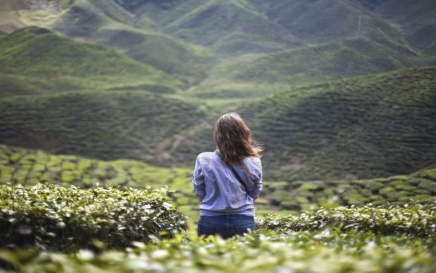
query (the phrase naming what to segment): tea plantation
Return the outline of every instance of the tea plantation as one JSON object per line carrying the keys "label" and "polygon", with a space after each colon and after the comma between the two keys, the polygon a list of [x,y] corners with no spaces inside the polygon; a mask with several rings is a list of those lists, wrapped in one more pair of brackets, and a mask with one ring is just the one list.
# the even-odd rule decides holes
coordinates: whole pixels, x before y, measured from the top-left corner
{"label": "tea plantation", "polygon": [[220,236],[197,237],[195,224],[198,219],[198,203],[191,186],[191,169],[162,168],[131,160],[103,161],[64,155],[52,155],[39,151],[2,145],[0,156],[0,243],[0,272],[76,272],[80,270],[98,272],[176,272],[276,272],[433,272],[436,268],[436,204],[435,195],[436,175],[435,168],[429,168],[412,174],[385,178],[349,181],[265,181],[261,197],[256,202],[256,230],[224,241]]}
{"label": "tea plantation", "polygon": [[271,205],[278,206],[282,209],[287,210],[294,210],[298,211],[312,209],[322,206],[322,207],[333,208],[342,205],[354,205],[359,206],[370,203],[377,205],[382,205],[387,203],[396,204],[412,199],[417,200],[422,200],[427,199],[436,194],[436,168],[433,167],[422,170],[409,175],[400,175],[384,178],[353,180],[310,181],[280,182],[265,182],[264,195],[269,201]]}
{"label": "tea plantation", "polygon": [[[97,186],[127,186],[139,189],[145,189],[148,185],[157,188],[169,186],[169,195],[183,213],[190,217],[190,221],[198,221],[198,202],[191,185],[192,169],[155,167],[141,162],[129,160],[103,161],[68,155],[52,155],[44,152],[4,145],[0,145],[0,183],[20,184],[24,186],[30,186],[42,182],[54,183],[64,186],[73,185],[82,188],[93,188]],[[263,181],[263,187],[260,197],[256,202],[256,212],[259,216],[274,211],[278,213],[293,214],[306,210],[314,210],[320,207],[333,208],[340,206],[360,206],[370,203],[375,205],[396,204],[415,199],[413,200],[427,199],[436,194],[436,168],[430,168],[408,175],[402,175],[383,178],[360,180],[294,181]]]}
{"label": "tea plantation", "polygon": [[[436,267],[436,0],[383,0],[273,0],[0,0],[0,273],[152,272],[251,273],[435,273]],[[255,202],[256,228],[227,240],[219,236],[198,236],[199,204],[191,181],[196,155],[214,149],[214,123],[223,113],[236,112],[245,120],[254,140],[262,143],[263,190]]]}
{"label": "tea plantation", "polygon": [[197,217],[197,213],[192,210],[197,203],[194,193],[190,186],[192,171],[188,169],[174,168],[170,169],[166,168],[155,167],[142,162],[130,160],[102,161],[74,156],[68,155],[53,155],[38,151],[3,145],[0,145],[0,184],[10,183],[11,184],[20,184],[24,186],[29,186],[34,185],[40,182],[46,182],[58,184],[64,186],[76,186],[82,188],[93,188],[98,185],[127,186],[138,189],[145,189],[149,186],[159,188],[168,185],[173,192],[170,192],[171,196],[180,206],[181,211],[193,217]]}
{"label": "tea plantation", "polygon": [[[224,241],[220,236],[198,237],[192,229],[175,233],[169,238],[160,238],[150,233],[149,239],[124,241],[130,245],[123,249],[113,248],[113,236],[128,239],[133,230],[132,226],[141,227],[134,221],[124,229],[118,227],[116,234],[105,233],[96,240],[90,241],[92,245],[79,250],[60,249],[60,252],[47,251],[45,244],[36,244],[31,248],[12,249],[16,246],[11,245],[0,251],[0,267],[3,272],[76,272],[80,270],[96,272],[185,272],[286,272],[434,272],[436,265],[435,254],[436,202],[433,198],[426,201],[416,202],[387,208],[366,206],[360,209],[342,207],[332,210],[322,209],[312,213],[305,213],[298,217],[281,217],[270,215],[257,221],[258,229]],[[52,215],[61,215],[67,211],[69,201],[75,195],[84,197],[98,193],[102,199],[88,199],[88,204],[94,203],[100,207],[87,211],[87,217],[93,219],[95,212],[106,212],[108,221],[114,215],[121,219],[125,216],[132,221],[131,214],[116,210],[122,207],[110,201],[102,202],[105,196],[123,196],[122,191],[102,189],[92,190],[63,189],[57,186],[38,186],[25,190],[21,187],[1,187],[2,197],[8,196],[8,192],[15,192],[24,203],[31,203],[39,199],[37,191],[47,192],[45,194],[65,205]],[[8,220],[12,226],[19,217],[11,215],[26,215],[26,205],[21,209],[16,205],[14,213],[6,208],[14,206],[7,199],[1,203],[1,221]],[[74,219],[85,210],[69,210],[69,221],[63,224],[57,224],[55,228],[73,231],[82,225]],[[129,210],[140,204],[133,200],[147,200],[148,195],[127,189],[124,201],[130,200]],[[178,215],[169,208],[164,217],[152,218],[140,222],[145,227],[157,222],[164,223],[169,215]],[[71,239],[63,233],[53,233],[46,242],[58,242],[60,246]],[[17,224],[18,230],[25,231],[28,235],[33,236],[33,230],[21,228],[32,215],[20,218]],[[52,202],[45,208],[41,208],[42,213],[51,211],[56,203]],[[52,227],[47,216],[47,222],[39,220],[42,227]],[[81,222],[83,226],[95,231],[100,228]],[[169,206],[157,204],[156,209],[162,212]],[[133,213],[134,216],[148,213],[143,209]],[[73,232],[72,241],[82,236]],[[173,224],[183,224],[177,216]],[[155,196],[146,201],[158,200],[160,197]],[[172,227],[166,226],[162,230],[172,231]],[[40,231],[35,230],[37,237],[41,235]],[[71,208],[80,202],[72,202]],[[105,219],[104,215],[99,215],[101,221]]]}

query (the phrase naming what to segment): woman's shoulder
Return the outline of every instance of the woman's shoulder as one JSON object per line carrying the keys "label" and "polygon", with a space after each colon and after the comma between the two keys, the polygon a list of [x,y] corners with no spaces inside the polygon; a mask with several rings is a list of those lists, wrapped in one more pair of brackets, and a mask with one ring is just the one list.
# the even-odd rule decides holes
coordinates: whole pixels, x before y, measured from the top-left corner
{"label": "woman's shoulder", "polygon": [[210,158],[214,156],[216,154],[213,152],[203,152],[199,154],[198,154],[197,158]]}
{"label": "woman's shoulder", "polygon": [[249,156],[247,157],[246,158],[245,156],[244,161],[249,162],[260,163],[261,161],[262,160],[258,157],[254,156]]}
{"label": "woman's shoulder", "polygon": [[208,163],[212,162],[216,155],[214,152],[203,152],[199,154],[198,153],[197,160],[202,164],[210,164]]}
{"label": "woman's shoulder", "polygon": [[262,166],[260,158],[255,156],[250,156],[243,159],[244,163],[248,168],[252,170],[256,169],[261,170],[262,168]]}

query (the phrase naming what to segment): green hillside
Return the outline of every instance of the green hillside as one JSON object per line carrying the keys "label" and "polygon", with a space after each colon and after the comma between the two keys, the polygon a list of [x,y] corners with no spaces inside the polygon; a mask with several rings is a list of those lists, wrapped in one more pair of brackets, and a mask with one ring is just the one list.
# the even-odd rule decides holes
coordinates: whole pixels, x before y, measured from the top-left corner
{"label": "green hillside", "polygon": [[93,158],[108,159],[128,158],[142,160],[147,162],[160,163],[167,160],[167,151],[161,148],[162,144],[172,140],[189,127],[201,122],[205,115],[205,111],[192,104],[173,99],[166,99],[161,96],[142,91],[119,91],[111,90],[104,93],[95,91],[71,92],[63,94],[4,98],[0,102],[0,128],[0,143],[39,149],[54,153],[71,154],[80,155]]}
{"label": "green hillside", "polygon": [[215,61],[212,54],[202,49],[198,49],[182,43],[175,39],[168,36],[155,33],[146,33],[138,31],[126,29],[105,29],[93,34],[89,39],[95,42],[123,51],[126,55],[139,62],[144,63],[163,71],[181,80],[190,86],[197,84],[206,77],[209,70]]}
{"label": "green hillside", "polygon": [[422,54],[404,54],[391,49],[387,46],[367,39],[346,39],[308,47],[304,47],[267,54],[246,54],[240,57],[224,61],[215,67],[208,79],[204,81],[200,85],[190,89],[185,95],[191,97],[212,102],[226,101],[232,103],[236,100],[249,100],[258,99],[276,93],[293,86],[311,85],[329,80],[364,75],[374,74],[417,66],[432,65],[436,64],[436,58]]}
{"label": "green hillside", "polygon": [[46,79],[49,83],[56,80],[74,84],[75,78],[79,83],[87,80],[91,82],[91,86],[84,83],[82,86],[92,87],[92,82],[100,83],[100,88],[112,85],[119,86],[130,85],[159,85],[169,88],[175,88],[180,86],[180,82],[163,72],[155,69],[147,65],[136,62],[118,52],[96,44],[74,42],[68,39],[55,34],[48,30],[40,28],[29,27],[0,38],[0,74],[7,75],[28,76],[37,78],[37,80]]}
{"label": "green hillside", "polygon": [[371,41],[386,45],[390,48],[400,52],[409,52],[413,51],[406,40],[401,33],[401,29],[383,18],[378,17],[357,5],[353,5],[353,1],[316,1],[310,2],[303,0],[293,0],[289,1],[285,0],[268,1],[252,0],[251,2],[268,18],[280,25],[299,38],[311,44],[328,42],[340,39],[361,38],[371,39]]}
{"label": "green hillside", "polygon": [[[279,80],[292,85],[313,83],[335,78],[377,73],[408,67],[434,64],[433,52],[433,47],[431,31],[435,22],[431,4],[422,4],[411,7],[409,2],[395,7],[392,0],[381,4],[377,1],[349,1],[337,0],[309,3],[303,0],[284,1],[234,0],[219,1],[215,0],[126,1],[118,0],[102,1],[77,0],[61,6],[62,13],[55,10],[20,11],[21,19],[28,24],[39,25],[62,33],[70,37],[100,43],[122,51],[129,57],[165,72],[189,85],[182,90],[194,90],[197,97],[217,98],[221,91],[230,96],[243,97],[243,93],[259,96],[265,87],[256,88],[252,83],[239,85],[233,81],[233,75],[237,81],[245,79],[271,83]],[[232,60],[236,56],[247,56],[242,62],[221,63],[226,60]],[[252,58],[246,55],[253,53],[268,53]],[[421,12],[424,16],[412,17]]]}
{"label": "green hillside", "polygon": [[56,30],[61,30],[70,36],[90,36],[100,29],[118,25],[129,22],[132,18],[132,15],[128,12],[120,7],[112,1],[96,0],[92,1],[84,0],[76,0],[78,1],[73,1],[71,5],[65,9],[64,13],[53,22],[50,27]]}
{"label": "green hillside", "polygon": [[434,41],[434,34],[436,30],[436,22],[434,18],[436,18],[436,2],[429,0],[423,0],[418,2],[409,0],[393,1],[395,0],[379,1],[356,1],[372,12],[393,22],[401,26],[402,31],[405,35],[406,39],[416,48],[426,53],[434,55],[436,52],[436,47]]}
{"label": "green hillside", "polygon": [[[434,126],[436,103],[433,91],[436,87],[435,67],[424,67],[396,71],[378,75],[365,76],[328,82],[322,84],[292,88],[257,102],[243,106],[239,106],[238,111],[248,124],[255,138],[264,143],[265,149],[263,160],[266,178],[270,180],[304,180],[334,178],[342,179],[349,175],[360,178],[380,177],[414,172],[436,162],[435,151],[436,147]],[[190,151],[209,151],[214,149],[213,137],[213,122],[198,127],[193,133],[187,134],[172,152],[172,160],[180,160],[177,156],[183,154],[184,160],[194,160],[196,155]],[[220,115],[211,116],[210,120],[216,120]]]}
{"label": "green hillside", "polygon": [[[265,160],[267,170],[276,170],[274,177],[302,177],[306,179],[333,178],[341,178],[349,174],[360,178],[384,176],[412,172],[434,163],[436,144],[434,121],[436,117],[436,103],[433,91],[436,86],[435,67],[402,70],[378,75],[361,77],[306,87],[292,89],[270,98],[263,102],[249,106],[241,113],[252,126],[253,134],[266,145]],[[276,169],[280,162],[288,162]]]}
{"label": "green hillside", "polygon": [[[223,65],[216,75],[235,75],[228,82],[220,83],[203,94],[219,99],[220,85],[236,95],[237,100],[232,101],[230,96],[221,98],[230,99],[229,105],[211,103],[205,106],[201,94],[206,88],[200,86],[194,93],[176,94],[179,99],[150,95],[146,90],[162,93],[171,93],[177,81],[161,72],[151,75],[153,80],[144,79],[143,73],[155,73],[153,69],[103,47],[89,44],[76,43],[41,29],[29,28],[0,39],[6,46],[0,50],[4,55],[0,62],[11,62],[11,52],[20,48],[10,47],[8,43],[21,41],[24,54],[15,58],[13,64],[0,68],[8,73],[0,76],[4,95],[42,94],[40,97],[6,98],[0,102],[1,123],[0,143],[44,150],[49,152],[71,154],[109,160],[124,158],[136,159],[162,166],[187,166],[199,152],[214,149],[212,124],[221,113],[231,110],[240,111],[258,138],[267,147],[264,159],[267,179],[274,180],[341,178],[348,174],[363,178],[386,176],[416,171],[434,162],[434,133],[429,120],[434,119],[432,92],[434,84],[434,67],[408,69],[386,74],[369,76],[294,88],[287,91],[289,83],[308,83],[340,76],[380,72],[410,65],[408,58],[374,43],[351,40],[339,43],[345,48],[338,50],[336,44],[328,44],[335,53],[330,60],[341,59],[357,65],[330,67],[327,50],[323,49],[326,58],[314,58],[312,54],[290,54],[295,51],[267,55],[255,59],[256,65],[241,65],[252,57]],[[33,54],[42,50],[46,38],[38,36],[46,36],[89,60],[89,66],[70,55],[59,56],[61,51],[58,46],[51,57],[47,54],[37,56],[31,66],[25,63]],[[300,63],[319,62],[318,72],[308,70],[307,74],[318,75],[312,78],[292,76],[288,77],[285,71],[292,71],[284,57],[286,53]],[[48,90],[59,91],[75,89],[94,90],[55,96],[44,95]],[[243,102],[254,101],[274,91],[277,95],[247,106]],[[96,76],[84,75],[82,70],[90,68],[97,66]],[[114,65],[103,65],[110,62],[102,53],[114,56]],[[380,50],[377,54],[369,55],[375,48]],[[117,69],[125,69],[125,74],[117,73]],[[80,71],[75,73],[75,60]],[[105,85],[97,84],[107,79]],[[296,49],[299,53],[308,49]],[[53,66],[60,61],[61,66]],[[239,74],[244,69],[249,72]],[[56,120],[48,124],[47,120]]]}
{"label": "green hillside", "polygon": [[267,20],[246,5],[242,4],[246,1],[193,0],[181,1],[142,1],[131,3],[124,1],[118,1],[125,7],[132,12],[141,17],[145,16],[155,21],[163,33],[167,33],[191,43],[206,46],[213,49],[217,53],[232,56],[252,52],[269,52],[274,51],[288,47],[294,47],[303,44],[291,34],[281,27]]}
{"label": "green hillside", "polygon": [[341,78],[369,74],[374,74],[409,67],[420,62],[424,63],[429,60],[419,60],[417,56],[414,57],[401,54],[368,40],[360,39],[351,39],[318,46],[289,50],[272,54],[263,55],[238,62],[236,61],[225,66],[220,67],[222,78],[229,77],[236,81],[277,84],[275,83],[285,83],[291,85],[311,84],[337,78]]}
{"label": "green hillside", "polygon": [[[103,159],[132,158],[163,166],[187,166],[200,151],[213,149],[213,123],[220,114],[229,111],[240,111],[250,124],[259,139],[268,145],[265,156],[266,176],[271,179],[280,180],[327,178],[341,178],[345,175],[353,175],[359,178],[385,176],[413,172],[434,162],[432,132],[428,119],[434,115],[426,105],[432,105],[433,68],[412,69],[375,76],[379,73],[435,64],[435,57],[415,44],[421,39],[411,40],[412,30],[407,26],[420,27],[424,23],[412,22],[411,17],[403,18],[407,8],[393,7],[393,2],[332,0],[327,2],[234,0],[224,1],[210,0],[126,1],[79,0],[65,2],[56,14],[55,9],[19,11],[22,22],[40,24],[78,40],[93,41],[113,48],[69,40],[40,28],[29,28],[0,38],[0,86],[2,95],[43,95],[24,99],[12,98],[3,101],[4,128],[0,140],[7,144],[42,149],[48,152],[74,154]],[[122,95],[128,93],[136,94],[149,109],[131,111],[130,103],[116,108]],[[411,6],[411,2],[405,1],[413,14],[423,13],[419,20],[432,24],[430,17],[433,8],[430,4]],[[143,113],[156,123],[146,128],[130,126],[118,119],[134,120]],[[104,115],[97,111],[97,131],[93,137],[85,133],[93,130],[93,102],[99,110],[107,108],[113,121],[104,120]],[[77,95],[80,106],[70,111],[61,104]],[[161,106],[170,117],[168,122],[148,110]],[[74,90],[71,97],[48,99],[49,94]],[[56,118],[68,125],[48,124],[34,119]],[[400,106],[388,108],[379,103],[389,99]],[[80,112],[80,122],[63,118]],[[148,101],[149,92],[165,94]],[[171,114],[174,104],[180,104],[183,109]],[[404,116],[411,119],[406,123],[409,131],[400,122]],[[418,102],[415,108],[404,102],[408,99]],[[52,139],[53,131],[66,140]],[[382,130],[390,127],[398,136]],[[360,75],[368,76],[356,79],[346,79]],[[99,92],[107,92],[100,98],[96,99]],[[138,144],[140,152],[131,152]],[[159,106],[149,105],[157,99]],[[413,90],[407,97],[404,90]],[[116,150],[107,147],[116,144]],[[263,122],[269,123],[266,131]]]}
{"label": "green hillside", "polygon": [[158,33],[155,23],[138,18],[118,5],[113,1],[77,1],[61,16],[47,26],[70,37],[84,39],[106,45],[116,49],[121,50],[127,55],[140,62],[150,65],[190,84],[194,84],[205,77],[205,73],[212,60],[202,50],[183,43],[172,37]]}

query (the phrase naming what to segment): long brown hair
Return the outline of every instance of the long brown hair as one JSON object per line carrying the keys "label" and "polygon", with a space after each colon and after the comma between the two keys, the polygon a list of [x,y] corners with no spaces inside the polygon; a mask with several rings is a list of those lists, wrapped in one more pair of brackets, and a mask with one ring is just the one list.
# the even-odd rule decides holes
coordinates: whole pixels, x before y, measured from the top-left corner
{"label": "long brown hair", "polygon": [[264,150],[261,144],[253,140],[250,130],[238,113],[231,112],[220,117],[215,124],[214,140],[217,147],[216,151],[222,160],[227,166],[231,167],[232,164],[238,165],[244,168],[250,176],[252,175],[243,162],[243,158],[250,156],[261,157],[260,152]]}

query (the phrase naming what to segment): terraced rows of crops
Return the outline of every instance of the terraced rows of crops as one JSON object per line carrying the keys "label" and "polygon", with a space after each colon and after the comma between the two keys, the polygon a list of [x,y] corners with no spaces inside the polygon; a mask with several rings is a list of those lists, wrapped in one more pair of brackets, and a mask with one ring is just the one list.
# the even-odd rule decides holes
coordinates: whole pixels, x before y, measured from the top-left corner
{"label": "terraced rows of crops", "polygon": [[360,206],[368,204],[379,205],[403,203],[411,199],[416,200],[424,200],[436,195],[436,168],[430,168],[408,175],[401,175],[384,178],[368,179],[346,181],[346,180],[311,181],[279,182],[266,182],[265,185],[263,195],[265,199],[269,200],[270,205],[279,207],[283,210],[291,210],[295,211],[310,210],[316,209],[320,207],[331,208],[339,206]]}
{"label": "terraced rows of crops", "polygon": [[78,92],[49,96],[27,97],[19,98],[13,97],[0,100],[0,141],[5,144],[31,148],[38,148],[52,153],[63,154],[72,154],[101,159],[117,159],[122,158],[137,159],[150,162],[165,161],[165,150],[161,151],[159,146],[161,142],[174,138],[180,132],[200,122],[206,113],[194,105],[177,100],[164,98],[147,92],[112,91],[104,95],[91,92]]}
{"label": "terraced rows of crops", "polygon": [[435,66],[403,70],[383,74],[353,78],[311,86],[292,89],[270,97],[263,102],[251,104],[240,112],[252,130],[255,137],[265,145],[264,167],[271,180],[279,180],[342,179],[346,177],[368,178],[410,173],[431,165],[436,161],[436,128],[433,123],[436,118],[436,98],[433,91],[436,87]]}
{"label": "terraced rows of crops", "polygon": [[196,206],[198,203],[191,185],[192,170],[179,168],[165,168],[155,167],[138,161],[126,160],[109,161],[109,162],[66,155],[51,155],[40,151],[36,151],[2,145],[0,145],[0,184],[9,183],[13,185],[20,184],[27,187],[42,182],[57,184],[64,186],[76,186],[80,188],[91,188],[108,185],[117,186],[127,186],[139,189],[145,189],[148,185],[155,188],[168,186],[173,193],[171,193],[172,197],[180,206],[181,211],[195,218],[197,217]]}
{"label": "terraced rows of crops", "polygon": [[[155,167],[141,162],[130,160],[102,161],[66,155],[52,155],[42,152],[0,145],[0,183],[20,184],[24,186],[29,186],[41,182],[45,182],[68,186],[72,185],[83,188],[91,188],[101,185],[126,186],[143,189],[148,186],[157,187],[169,187],[171,199],[178,205],[179,209],[194,221],[198,221],[198,201],[191,186],[192,168],[167,168]],[[321,181],[295,181],[291,182],[281,181],[263,181],[263,189],[255,204],[257,215],[261,216],[271,212],[280,210],[280,214],[295,213],[307,210],[314,210],[321,207],[328,208],[351,205],[361,206],[366,204],[381,205],[403,203],[411,199],[416,200],[425,199],[436,195],[436,168],[431,168],[408,175],[403,175],[377,179],[342,181],[337,180]]]}
{"label": "terraced rows of crops", "polygon": [[[267,97],[263,100],[239,106],[237,112],[245,119],[255,139],[264,144],[265,150],[262,159],[265,176],[268,180],[280,181],[349,179],[382,177],[415,172],[436,162],[436,129],[434,125],[436,104],[434,93],[436,86],[436,68],[432,66],[402,70],[381,74],[351,78],[289,89]],[[220,115],[211,115],[209,123],[198,127],[186,136],[172,152],[169,161],[195,160],[198,151],[207,151],[213,149],[213,123]]]}

